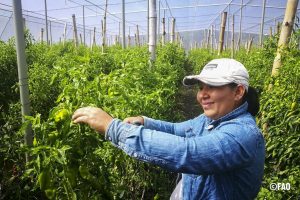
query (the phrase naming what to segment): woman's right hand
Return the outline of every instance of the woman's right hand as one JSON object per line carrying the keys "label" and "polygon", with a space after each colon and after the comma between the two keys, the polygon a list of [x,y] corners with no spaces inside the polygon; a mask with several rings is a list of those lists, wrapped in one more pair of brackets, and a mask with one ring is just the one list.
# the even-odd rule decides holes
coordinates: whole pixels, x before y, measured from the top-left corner
{"label": "woman's right hand", "polygon": [[139,116],[135,116],[137,117],[129,117],[124,119],[123,122],[131,124],[140,125],[144,125],[144,121],[143,117]]}

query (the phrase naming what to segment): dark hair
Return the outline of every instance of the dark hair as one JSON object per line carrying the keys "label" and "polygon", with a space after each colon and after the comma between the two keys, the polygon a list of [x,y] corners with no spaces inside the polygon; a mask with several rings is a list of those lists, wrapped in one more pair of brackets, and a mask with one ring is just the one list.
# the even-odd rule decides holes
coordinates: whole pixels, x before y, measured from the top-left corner
{"label": "dark hair", "polygon": [[[249,85],[248,90],[244,95],[242,101],[242,103],[246,102],[247,100],[248,104],[248,110],[247,110],[252,116],[256,116],[258,114],[260,105],[259,102],[259,96],[257,91],[254,87],[250,86]],[[228,85],[232,88],[233,88],[237,87],[237,84],[235,83],[231,83]]]}

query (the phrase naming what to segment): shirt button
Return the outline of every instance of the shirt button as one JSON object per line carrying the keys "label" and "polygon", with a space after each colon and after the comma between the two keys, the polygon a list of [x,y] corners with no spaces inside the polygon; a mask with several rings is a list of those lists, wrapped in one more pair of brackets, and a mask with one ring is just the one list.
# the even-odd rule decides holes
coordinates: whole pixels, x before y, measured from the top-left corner
{"label": "shirt button", "polygon": [[136,152],[135,154],[134,152],[133,157],[137,157],[138,156]]}
{"label": "shirt button", "polygon": [[109,135],[108,140],[112,141],[110,140],[112,140],[110,136]]}

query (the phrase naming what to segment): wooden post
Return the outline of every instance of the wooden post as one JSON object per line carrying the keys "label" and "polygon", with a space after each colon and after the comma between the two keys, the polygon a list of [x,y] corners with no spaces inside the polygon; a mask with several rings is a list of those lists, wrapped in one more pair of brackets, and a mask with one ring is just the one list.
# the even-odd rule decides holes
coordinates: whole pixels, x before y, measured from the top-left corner
{"label": "wooden post", "polygon": [[171,33],[171,43],[174,43],[175,41],[175,18],[172,18],[172,22]]}
{"label": "wooden post", "polygon": [[272,26],[270,26],[270,37],[274,36],[273,35],[272,30]]}
{"label": "wooden post", "polygon": [[260,46],[263,47],[263,38],[264,24],[265,12],[265,8],[266,0],[263,0],[262,15],[261,23],[260,38]]}
{"label": "wooden post", "polygon": [[281,25],[279,21],[277,23],[277,33],[279,36],[280,32]]}
{"label": "wooden post", "polygon": [[50,45],[52,45],[52,41],[53,43],[52,38],[52,28],[51,21],[49,19],[49,24],[50,28],[49,26],[50,30]]}
{"label": "wooden post", "polygon": [[83,44],[82,35],[81,33],[79,34],[80,38],[80,44],[82,45]]}
{"label": "wooden post", "polygon": [[41,28],[41,32],[40,37],[41,43],[43,43],[43,40],[44,30],[45,29]]}
{"label": "wooden post", "polygon": [[250,51],[253,43],[253,38],[252,36],[248,42],[247,49],[247,55]]}
{"label": "wooden post", "polygon": [[83,4],[83,42],[85,46],[86,44],[86,30],[85,27],[86,29],[85,24],[85,8]]}
{"label": "wooden post", "polygon": [[214,48],[213,42],[214,34],[213,35],[214,31],[214,25],[212,25],[211,28],[211,36],[212,34],[211,39],[211,54],[213,52]]}
{"label": "wooden post", "polygon": [[93,32],[93,39],[92,46],[95,46],[96,44],[96,27],[94,27]]}
{"label": "wooden post", "polygon": [[206,45],[207,45],[206,47],[207,49],[211,46],[209,46],[211,34],[211,30],[209,29],[208,28],[207,41]]}
{"label": "wooden post", "polygon": [[180,41],[180,37],[179,32],[176,32],[176,43],[178,43],[179,45]]}
{"label": "wooden post", "polygon": [[226,24],[227,14],[227,12],[223,12],[222,17],[221,27],[221,31],[219,37],[219,42],[218,51],[218,55],[220,55],[221,54],[223,50],[224,40],[224,36]]}
{"label": "wooden post", "polygon": [[278,70],[281,66],[281,52],[284,47],[286,47],[289,41],[292,31],[294,25],[294,21],[297,9],[298,4],[298,0],[287,0],[287,2],[284,19],[282,25],[280,36],[278,43],[277,54],[274,60],[272,71],[272,76],[276,76],[278,74]]}
{"label": "wooden post", "polygon": [[162,36],[162,45],[166,44],[165,43],[166,32],[165,29],[165,19],[163,16],[162,21],[162,33],[163,31]]}
{"label": "wooden post", "polygon": [[25,32],[26,29],[26,20],[23,16],[22,20],[23,18],[23,26]]}
{"label": "wooden post", "polygon": [[125,35],[125,0],[122,0],[122,48],[124,49],[126,48],[126,44],[125,40],[126,42]]}
{"label": "wooden post", "polygon": [[128,36],[128,47],[132,46],[131,45],[131,38],[129,34]]}
{"label": "wooden post", "polygon": [[78,41],[77,28],[75,14],[72,15],[73,23],[74,32],[75,40],[75,47],[79,46],[78,45]]}
{"label": "wooden post", "polygon": [[139,33],[139,27],[140,26],[136,25],[137,30],[135,31],[137,31],[136,34],[136,38],[137,46],[140,46],[140,42]]}
{"label": "wooden post", "polygon": [[63,46],[65,44],[66,40],[67,24],[66,22],[64,28],[63,41]]}
{"label": "wooden post", "polygon": [[243,0],[241,0],[240,16],[240,21],[239,32],[238,45],[238,49],[240,49],[240,46],[242,38],[242,14],[243,4]]}
{"label": "wooden post", "polygon": [[232,29],[231,44],[231,58],[234,58],[234,53],[235,49],[233,48],[235,48],[234,41],[234,15],[232,15]]}
{"label": "wooden post", "polygon": [[45,21],[46,35],[46,43],[49,44],[48,29],[48,25],[47,10],[47,2],[48,1],[44,0],[45,14]]}
{"label": "wooden post", "polygon": [[106,20],[107,10],[108,4],[108,0],[105,0],[105,9],[103,23],[103,29],[102,44],[102,52],[104,51],[104,47],[106,44]]}

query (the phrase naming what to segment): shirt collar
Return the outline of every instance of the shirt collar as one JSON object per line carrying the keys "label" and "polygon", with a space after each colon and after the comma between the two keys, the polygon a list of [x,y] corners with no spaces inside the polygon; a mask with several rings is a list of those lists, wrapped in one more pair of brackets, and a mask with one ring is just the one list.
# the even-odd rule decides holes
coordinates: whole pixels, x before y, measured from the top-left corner
{"label": "shirt collar", "polygon": [[208,117],[206,117],[206,126],[205,128],[209,130],[213,129],[215,127],[220,123],[224,121],[227,121],[231,119],[235,118],[240,115],[246,112],[248,108],[248,103],[246,102],[240,106],[229,113],[223,116],[216,120],[214,120]]}

